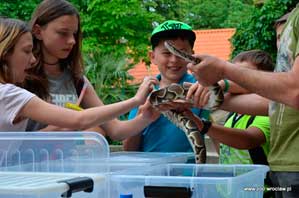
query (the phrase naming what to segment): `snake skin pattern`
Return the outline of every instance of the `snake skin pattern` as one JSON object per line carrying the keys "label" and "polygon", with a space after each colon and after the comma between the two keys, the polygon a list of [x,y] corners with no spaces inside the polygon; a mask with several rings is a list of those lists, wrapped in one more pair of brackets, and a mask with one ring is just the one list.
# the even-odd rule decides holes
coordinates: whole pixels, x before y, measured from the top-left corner
{"label": "snake skin pattern", "polygon": [[[191,117],[183,113],[183,111],[179,110],[180,106],[178,102],[178,109],[172,110],[162,111],[161,113],[174,124],[178,127],[183,130],[189,141],[192,147],[193,151],[195,155],[195,159],[196,163],[206,163],[206,148],[204,140],[200,133],[204,125],[200,119],[196,119],[197,123],[193,118],[197,116],[190,111],[192,115]],[[191,84],[186,84],[180,85],[174,83],[168,86],[152,92],[149,98],[151,103],[154,107],[162,104],[166,104],[170,102],[179,100],[188,103],[193,104],[193,100],[189,101],[186,101],[185,98]],[[221,88],[217,82],[215,85],[209,87],[210,93],[211,94],[208,103],[204,108],[210,110],[214,110],[218,108],[222,103],[224,99],[223,93]],[[188,54],[175,48],[174,46],[167,42],[165,42],[166,48],[172,53],[180,57],[189,62],[197,64],[201,61]]]}

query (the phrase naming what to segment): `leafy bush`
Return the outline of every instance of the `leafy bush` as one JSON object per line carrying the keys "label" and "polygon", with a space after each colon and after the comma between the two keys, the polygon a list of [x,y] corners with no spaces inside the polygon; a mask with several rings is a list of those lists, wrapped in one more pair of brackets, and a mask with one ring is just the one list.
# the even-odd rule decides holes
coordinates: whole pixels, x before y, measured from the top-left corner
{"label": "leafy bush", "polygon": [[162,17],[153,12],[148,11],[148,6],[154,4],[149,1],[142,2],[138,0],[125,1],[126,3],[122,0],[107,1],[101,0],[91,0],[86,12],[82,13],[84,37],[84,51],[98,50],[103,53],[114,54],[115,56],[119,56],[125,54],[135,63],[139,62],[142,59],[146,59],[149,42],[149,37],[152,30],[152,22]]}
{"label": "leafy bush", "polygon": [[234,47],[232,57],[245,50],[258,49],[264,50],[271,54],[274,59],[277,51],[276,46],[276,41],[275,30],[273,26],[275,21],[283,15],[291,10],[296,6],[297,0],[266,0],[264,4],[261,8],[258,7],[254,9],[250,16],[247,20],[242,22],[237,26],[237,30],[235,34],[232,39],[232,43]]}
{"label": "leafy bush", "polygon": [[[134,64],[129,64],[125,56],[118,56],[118,57],[113,54],[102,53],[98,51],[94,51],[93,53],[87,53],[85,56],[85,72],[90,81],[94,87],[98,95],[105,104],[109,104],[125,100],[129,98],[134,96],[137,90],[138,85],[133,85],[128,82],[134,79],[127,71],[132,68]],[[119,141],[114,141],[107,137],[109,144],[115,145],[119,145],[122,143]],[[120,119],[123,120],[127,119],[127,114],[121,116]]]}
{"label": "leafy bush", "polygon": [[25,21],[29,21],[31,17],[32,12],[40,1],[41,0],[13,0],[15,1],[9,0],[1,0],[0,11],[0,16],[4,16],[12,18],[17,18]]}
{"label": "leafy bush", "polygon": [[137,89],[137,85],[133,85],[129,83],[133,78],[128,72],[134,65],[129,63],[125,56],[118,56],[118,57],[113,54],[104,54],[97,51],[92,52],[85,55],[85,72],[87,76],[93,85],[98,95],[103,101],[105,104],[109,104],[125,100],[135,95]]}

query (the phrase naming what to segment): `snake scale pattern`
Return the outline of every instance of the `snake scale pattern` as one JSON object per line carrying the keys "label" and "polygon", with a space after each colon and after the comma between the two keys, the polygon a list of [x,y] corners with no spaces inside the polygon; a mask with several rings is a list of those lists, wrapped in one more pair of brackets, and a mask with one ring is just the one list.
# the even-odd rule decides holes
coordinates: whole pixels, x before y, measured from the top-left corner
{"label": "snake scale pattern", "polygon": [[[192,147],[193,151],[195,155],[195,159],[196,163],[206,163],[206,149],[204,140],[200,133],[204,125],[203,124],[200,119],[196,119],[197,123],[193,118],[197,116],[190,111],[192,116],[188,116],[179,108],[180,106],[178,102],[178,109],[169,110],[160,112],[174,124],[182,130],[183,130],[189,141]],[[186,101],[185,98],[191,84],[186,84],[180,85],[174,83],[168,86],[152,92],[150,96],[150,102],[154,107],[160,105],[179,100],[188,103],[192,104],[194,101]],[[214,110],[218,108],[222,103],[224,99],[222,90],[220,86],[216,83],[215,85],[209,87],[210,93],[210,97],[208,103],[204,108],[210,110]],[[175,55],[180,57],[189,62],[196,64],[201,61],[182,51],[177,49],[170,43],[166,41],[165,46],[169,51]],[[198,121],[202,123],[200,125]]]}

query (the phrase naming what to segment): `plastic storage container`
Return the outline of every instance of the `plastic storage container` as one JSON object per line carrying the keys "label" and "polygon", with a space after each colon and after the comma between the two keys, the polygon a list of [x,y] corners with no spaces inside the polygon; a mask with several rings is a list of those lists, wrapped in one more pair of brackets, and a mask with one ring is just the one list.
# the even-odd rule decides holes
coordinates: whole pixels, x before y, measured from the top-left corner
{"label": "plastic storage container", "polygon": [[132,194],[132,196],[140,198],[147,197],[198,198],[235,198],[239,197],[246,198],[254,198],[263,197],[263,193],[262,189],[264,185],[264,180],[266,173],[269,169],[268,166],[258,165],[216,165],[176,164],[169,164],[165,165],[159,165],[148,168],[131,171],[123,171],[116,174],[112,174],[110,178],[110,185],[114,187],[110,189],[111,197],[118,197],[122,194]]}
{"label": "plastic storage container", "polygon": [[175,163],[185,163],[189,160],[194,160],[194,153],[188,152],[137,152],[111,152],[110,155],[109,162],[112,163],[140,163],[144,163],[154,165],[160,164]]}
{"label": "plastic storage container", "polygon": [[56,132],[44,133],[4,132],[0,132],[0,197],[11,198],[36,198],[40,197],[47,198],[64,197],[91,198],[108,197],[107,177],[104,173],[109,172],[109,166],[104,163],[99,166],[95,166],[96,163],[105,162],[109,157],[109,148],[107,142],[103,136],[95,133],[90,133],[68,132],[64,133]]}

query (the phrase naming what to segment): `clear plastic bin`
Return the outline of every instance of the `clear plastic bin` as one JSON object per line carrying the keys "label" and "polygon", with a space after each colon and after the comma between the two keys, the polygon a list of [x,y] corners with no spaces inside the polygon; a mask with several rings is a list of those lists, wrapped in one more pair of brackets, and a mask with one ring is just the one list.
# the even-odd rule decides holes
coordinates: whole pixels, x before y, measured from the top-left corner
{"label": "clear plastic bin", "polygon": [[239,198],[254,198],[263,197],[263,193],[262,189],[264,185],[264,180],[266,173],[269,169],[268,166],[258,165],[216,165],[176,164],[168,164],[154,166],[144,169],[140,169],[132,171],[122,171],[111,175],[110,180],[110,185],[114,187],[110,189],[111,197],[118,197],[122,194],[131,194],[135,197],[141,198],[146,197],[168,197],[191,198]]}
{"label": "clear plastic bin", "polygon": [[109,166],[105,163],[98,167],[94,166],[100,162],[105,162],[109,157],[109,147],[107,142],[104,137],[96,133],[64,132],[48,132],[50,133],[40,132],[29,133],[23,132],[0,132],[0,197],[11,198],[38,198],[36,197],[51,198],[58,197],[91,198],[108,197],[108,181],[105,173],[109,172]]}
{"label": "clear plastic bin", "polygon": [[127,163],[125,162],[132,163],[148,163],[154,165],[160,164],[175,163],[185,163],[189,160],[194,160],[194,153],[188,152],[111,152],[110,155],[109,162],[112,163],[120,163],[118,162]]}

